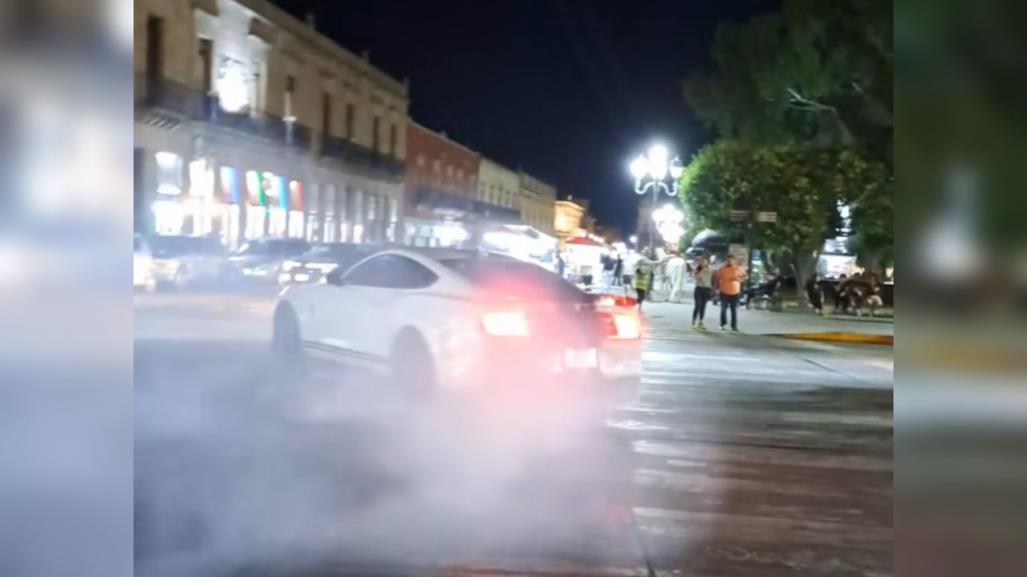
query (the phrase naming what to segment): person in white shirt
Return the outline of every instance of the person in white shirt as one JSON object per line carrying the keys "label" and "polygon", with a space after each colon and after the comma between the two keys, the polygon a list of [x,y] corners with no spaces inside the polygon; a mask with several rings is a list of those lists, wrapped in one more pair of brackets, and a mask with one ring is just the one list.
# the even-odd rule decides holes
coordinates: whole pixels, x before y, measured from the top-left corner
{"label": "person in white shirt", "polygon": [[633,286],[634,276],[638,264],[641,257],[636,251],[628,251],[628,252],[624,259],[623,271],[624,273],[624,286],[629,288]]}
{"label": "person in white shirt", "polygon": [[665,273],[670,285],[669,302],[680,302],[684,288],[685,282],[685,261],[679,254],[673,254],[667,262],[665,266]]}

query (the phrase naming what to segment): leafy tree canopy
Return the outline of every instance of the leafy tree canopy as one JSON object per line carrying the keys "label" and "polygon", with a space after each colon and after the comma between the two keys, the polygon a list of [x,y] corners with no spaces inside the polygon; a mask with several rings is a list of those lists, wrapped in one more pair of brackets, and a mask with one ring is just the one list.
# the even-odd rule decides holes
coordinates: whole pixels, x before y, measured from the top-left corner
{"label": "leafy tree canopy", "polygon": [[[819,249],[823,239],[837,233],[832,228],[838,226],[837,207],[840,202],[855,206],[854,214],[877,216],[889,199],[884,168],[880,163],[846,147],[823,148],[789,144],[758,146],[735,140],[721,140],[700,150],[686,167],[680,183],[682,201],[699,226],[739,234],[744,231],[746,223],[732,219],[732,211],[772,211],[778,213],[775,223],[756,223],[753,233],[760,247],[785,251],[797,256],[797,268],[806,270],[814,252]],[[890,230],[878,234],[890,235]]]}
{"label": "leafy tree canopy", "polygon": [[693,73],[685,82],[685,98],[702,120],[717,128],[722,137],[756,143],[779,144],[804,143],[833,146],[854,144],[873,154],[887,166],[891,166],[893,58],[891,0],[787,0],[780,12],[759,16],[741,24],[726,24],[719,27],[712,49],[713,70]]}

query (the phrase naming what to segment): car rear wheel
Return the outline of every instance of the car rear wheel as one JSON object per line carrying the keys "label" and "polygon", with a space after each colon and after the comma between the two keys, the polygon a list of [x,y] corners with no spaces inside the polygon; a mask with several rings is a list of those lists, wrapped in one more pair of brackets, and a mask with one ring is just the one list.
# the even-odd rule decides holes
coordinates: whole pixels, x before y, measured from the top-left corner
{"label": "car rear wheel", "polygon": [[437,382],[434,359],[428,346],[423,337],[418,333],[412,330],[406,330],[400,334],[393,347],[390,361],[392,380],[395,385],[401,389],[415,395],[426,395],[435,390]]}

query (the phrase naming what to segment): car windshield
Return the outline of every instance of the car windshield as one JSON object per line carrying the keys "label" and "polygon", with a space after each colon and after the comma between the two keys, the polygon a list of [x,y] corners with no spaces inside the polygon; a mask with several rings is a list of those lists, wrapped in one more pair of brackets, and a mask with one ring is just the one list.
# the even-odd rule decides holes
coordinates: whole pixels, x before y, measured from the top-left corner
{"label": "car windshield", "polygon": [[158,236],[149,238],[154,256],[163,258],[187,255],[215,255],[223,253],[224,249],[220,243],[215,239],[203,237],[173,236]]}
{"label": "car windshield", "polygon": [[559,276],[534,264],[511,260],[461,258],[441,260],[441,264],[457,272],[468,280],[476,287],[501,297],[532,300],[551,300],[563,302],[588,302],[590,298],[587,294],[564,280]]}

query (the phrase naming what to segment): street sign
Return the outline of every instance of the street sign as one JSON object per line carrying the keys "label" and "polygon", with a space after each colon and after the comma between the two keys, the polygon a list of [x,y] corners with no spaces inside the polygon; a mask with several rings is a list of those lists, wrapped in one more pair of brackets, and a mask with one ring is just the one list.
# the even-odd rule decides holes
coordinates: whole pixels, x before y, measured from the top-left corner
{"label": "street sign", "polygon": [[772,211],[760,211],[756,213],[756,218],[757,222],[761,222],[772,223],[776,222],[777,218],[777,213]]}
{"label": "street sign", "polygon": [[741,210],[730,210],[730,217],[732,221],[740,221],[745,220],[749,217],[750,213],[749,211]]}

